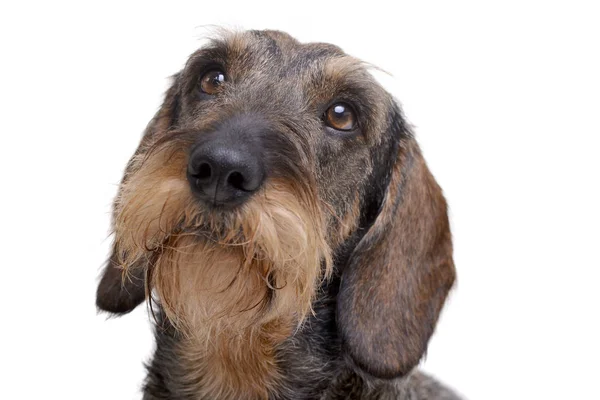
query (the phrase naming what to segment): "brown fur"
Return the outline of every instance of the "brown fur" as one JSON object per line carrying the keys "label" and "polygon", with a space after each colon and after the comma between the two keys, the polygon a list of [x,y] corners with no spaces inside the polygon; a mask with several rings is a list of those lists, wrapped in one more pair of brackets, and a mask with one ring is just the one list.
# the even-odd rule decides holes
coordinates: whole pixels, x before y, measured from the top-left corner
{"label": "brown fur", "polygon": [[[455,273],[452,258],[452,247],[445,201],[439,188],[426,166],[419,149],[415,144],[408,144],[401,152],[393,171],[389,188],[380,214],[355,251],[355,261],[345,276],[339,310],[345,337],[357,363],[364,365],[378,365],[377,375],[385,376],[396,371],[408,372],[423,354],[448,292],[454,281]],[[389,304],[396,305],[395,313],[390,313]],[[352,288],[344,291],[344,285]],[[387,340],[393,336],[397,340]]]}

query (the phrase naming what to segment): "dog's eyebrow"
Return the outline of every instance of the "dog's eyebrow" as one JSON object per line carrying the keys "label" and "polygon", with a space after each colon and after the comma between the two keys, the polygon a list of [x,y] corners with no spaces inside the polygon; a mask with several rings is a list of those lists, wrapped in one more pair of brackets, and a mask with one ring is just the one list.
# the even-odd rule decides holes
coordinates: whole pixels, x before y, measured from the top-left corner
{"label": "dog's eyebrow", "polygon": [[352,102],[358,109],[357,111],[362,115],[362,119],[372,126],[377,125],[385,120],[384,111],[388,106],[389,98],[376,82],[374,78],[368,71],[368,64],[356,58],[349,56],[344,56],[340,57],[332,57],[325,60],[319,74],[315,77],[318,81],[314,83],[322,88],[321,93],[328,93],[328,97],[327,101],[343,100]]}
{"label": "dog's eyebrow", "polygon": [[338,82],[345,82],[358,85],[362,85],[367,84],[371,85],[373,81],[372,77],[368,74],[367,69],[368,64],[356,58],[347,55],[345,56],[331,57],[325,60],[323,71],[326,78]]}
{"label": "dog's eyebrow", "polygon": [[228,56],[228,50],[226,44],[223,42],[212,41],[210,46],[204,47],[198,50],[191,55],[188,60],[185,67],[187,69],[193,69],[194,65],[201,64],[208,62],[216,62],[222,64],[226,64]]}
{"label": "dog's eyebrow", "polygon": [[208,45],[199,49],[192,54],[187,61],[181,73],[181,84],[184,93],[190,93],[194,88],[200,72],[206,67],[212,64],[216,64],[215,66],[227,67],[228,55],[227,45],[224,41],[211,40]]}

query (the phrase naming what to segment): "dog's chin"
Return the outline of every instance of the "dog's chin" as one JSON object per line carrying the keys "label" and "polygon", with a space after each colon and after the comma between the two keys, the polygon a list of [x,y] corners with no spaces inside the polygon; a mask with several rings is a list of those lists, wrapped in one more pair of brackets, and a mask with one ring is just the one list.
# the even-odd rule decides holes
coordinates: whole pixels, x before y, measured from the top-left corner
{"label": "dog's chin", "polygon": [[291,259],[287,261],[269,259],[263,250],[264,244],[257,241],[228,240],[215,234],[214,230],[200,230],[199,233],[173,235],[163,249],[151,271],[150,282],[157,295],[158,301],[172,325],[188,336],[210,337],[221,333],[238,334],[284,318],[287,324],[300,323],[310,308],[315,281],[320,275],[318,268],[306,268],[306,265],[295,264]]}
{"label": "dog's chin", "polygon": [[169,188],[151,197],[125,193],[115,218],[116,242],[122,256],[121,263],[125,269],[139,264],[140,257],[149,260],[148,287],[157,294],[157,300],[173,325],[186,334],[216,334],[225,330],[238,331],[263,325],[284,318],[299,324],[311,310],[312,301],[321,280],[331,272],[331,253],[325,237],[321,214],[315,202],[310,202],[281,185],[271,185],[241,206],[231,209],[205,207],[180,185],[171,183]]}

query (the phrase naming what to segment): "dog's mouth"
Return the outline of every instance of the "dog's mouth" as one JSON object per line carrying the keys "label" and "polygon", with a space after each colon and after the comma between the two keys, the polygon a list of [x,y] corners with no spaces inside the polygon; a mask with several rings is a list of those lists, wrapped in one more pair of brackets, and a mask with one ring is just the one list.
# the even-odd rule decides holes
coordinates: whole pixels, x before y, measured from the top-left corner
{"label": "dog's mouth", "polygon": [[[292,315],[300,321],[309,313],[314,291],[320,281],[331,273],[332,258],[318,204],[308,190],[299,190],[298,186],[273,179],[266,181],[259,190],[242,204],[234,208],[213,206],[193,195],[187,181],[180,176],[181,169],[169,171],[163,169],[144,171],[122,190],[115,218],[116,245],[121,256],[120,263],[125,269],[138,266],[142,260],[147,266],[147,292],[155,290],[161,305],[173,323],[186,331],[185,325],[232,324],[239,328],[260,320],[264,322],[278,314]],[[171,173],[157,184],[160,171]]]}
{"label": "dog's mouth", "polygon": [[[176,236],[186,236],[195,237],[198,241],[202,241],[216,245],[234,245],[243,243],[248,241],[244,237],[241,227],[234,231],[228,230],[224,224],[214,224],[203,223],[196,226],[180,226],[170,237]],[[167,237],[164,243],[168,243],[169,237]]]}

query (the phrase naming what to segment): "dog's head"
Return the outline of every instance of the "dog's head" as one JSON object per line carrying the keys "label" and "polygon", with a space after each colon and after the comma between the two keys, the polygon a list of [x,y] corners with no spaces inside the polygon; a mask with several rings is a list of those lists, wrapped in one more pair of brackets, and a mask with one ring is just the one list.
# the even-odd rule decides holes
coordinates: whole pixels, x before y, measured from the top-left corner
{"label": "dog's head", "polygon": [[304,320],[322,282],[334,273],[341,277],[337,303],[337,326],[346,351],[357,365],[373,375],[387,378],[406,374],[422,357],[454,277],[451,239],[444,197],[427,167],[395,101],[367,72],[364,64],[328,44],[301,44],[284,33],[271,31],[226,34],[193,54],[181,72],[175,75],[162,107],[148,126],[138,149],[127,166],[114,207],[114,249],[98,289],[97,306],[116,315],[129,312],[153,292],[172,325],[189,335],[218,333],[274,324],[297,326]]}

